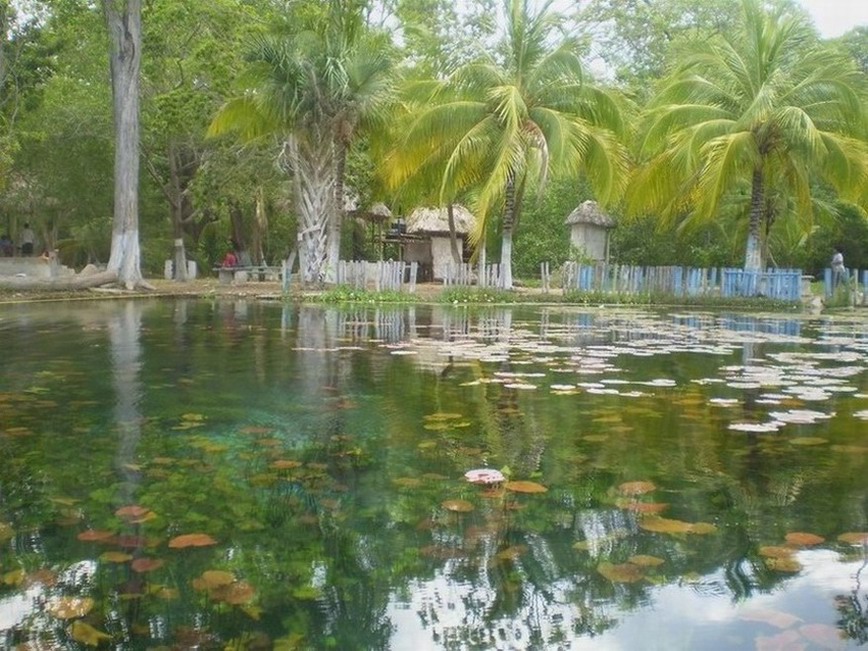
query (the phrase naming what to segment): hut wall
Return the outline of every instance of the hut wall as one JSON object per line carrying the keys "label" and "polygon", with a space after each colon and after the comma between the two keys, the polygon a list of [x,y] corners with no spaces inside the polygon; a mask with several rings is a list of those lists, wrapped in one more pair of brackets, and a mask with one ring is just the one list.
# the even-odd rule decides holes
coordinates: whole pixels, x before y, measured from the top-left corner
{"label": "hut wall", "polygon": [[[433,276],[434,280],[441,280],[445,277],[447,267],[453,262],[449,237],[444,237],[432,236],[431,241],[431,249],[433,269]],[[462,238],[458,238],[458,248],[463,260],[463,242]]]}
{"label": "hut wall", "polygon": [[422,241],[418,242],[407,242],[404,249],[404,260],[408,262],[417,262],[421,265],[429,265],[432,263],[431,248],[428,241]]}
{"label": "hut wall", "polygon": [[606,257],[607,229],[603,227],[592,224],[584,223],[573,224],[571,228],[571,245],[593,260],[601,261],[605,261]]}

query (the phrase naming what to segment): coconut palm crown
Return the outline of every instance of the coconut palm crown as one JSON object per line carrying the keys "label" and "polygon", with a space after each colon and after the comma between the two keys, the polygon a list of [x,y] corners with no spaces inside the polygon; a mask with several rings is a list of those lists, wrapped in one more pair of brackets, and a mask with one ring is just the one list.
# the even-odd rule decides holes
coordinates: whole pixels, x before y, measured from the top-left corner
{"label": "coconut palm crown", "polygon": [[214,118],[209,131],[213,136],[232,130],[245,139],[276,137],[280,144],[280,157],[292,174],[296,207],[300,218],[299,237],[301,244],[302,273],[305,281],[328,280],[338,263],[343,206],[344,169],[349,148],[361,130],[377,128],[386,122],[393,96],[392,64],[385,40],[372,34],[363,23],[363,3],[344,0],[330,0],[314,13],[288,14],[285,23],[279,23],[252,43],[248,57],[251,66],[243,80],[247,89],[243,95],[227,102]]}
{"label": "coconut palm crown", "polygon": [[512,239],[527,181],[535,177],[544,180],[548,173],[587,174],[602,203],[619,199],[626,168],[626,154],[617,137],[626,130],[617,101],[585,80],[576,43],[572,39],[556,40],[558,21],[547,2],[534,14],[528,0],[506,0],[506,33],[500,48],[477,61],[461,66],[444,80],[416,84],[411,91],[413,119],[399,147],[387,164],[393,183],[398,185],[418,174],[428,175],[436,168],[441,206],[469,193],[476,197],[472,207],[478,218],[473,240],[478,241],[483,235],[492,212],[501,211],[503,287],[512,288],[511,261]]}
{"label": "coconut palm crown", "polygon": [[762,225],[768,230],[780,209],[783,195],[801,216],[812,214],[812,186],[820,179],[836,190],[841,198],[864,203],[868,173],[864,78],[854,65],[821,45],[803,15],[787,14],[785,7],[770,13],[756,0],[744,0],[742,28],[733,34],[697,44],[695,51],[665,80],[648,108],[641,139],[642,160],[628,192],[628,207],[635,212],[653,212],[668,220],[716,219],[723,208],[741,195],[748,220],[745,269],[762,267]]}

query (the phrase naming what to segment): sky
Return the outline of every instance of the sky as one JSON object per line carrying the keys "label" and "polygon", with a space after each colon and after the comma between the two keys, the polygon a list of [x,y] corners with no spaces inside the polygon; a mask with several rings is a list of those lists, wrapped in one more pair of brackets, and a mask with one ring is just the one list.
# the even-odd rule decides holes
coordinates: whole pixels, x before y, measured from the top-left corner
{"label": "sky", "polygon": [[808,10],[821,34],[825,38],[831,38],[839,36],[853,28],[862,25],[868,26],[868,1],[862,0],[798,0],[800,4]]}

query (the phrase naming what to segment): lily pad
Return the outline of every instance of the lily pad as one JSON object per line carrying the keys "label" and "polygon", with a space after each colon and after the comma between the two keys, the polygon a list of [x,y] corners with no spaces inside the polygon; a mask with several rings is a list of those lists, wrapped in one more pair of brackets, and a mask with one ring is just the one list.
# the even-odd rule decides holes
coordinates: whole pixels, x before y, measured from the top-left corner
{"label": "lily pad", "polygon": [[447,500],[441,503],[441,506],[448,511],[459,513],[467,513],[473,511],[475,507],[473,504],[465,500],[456,499],[454,500]]}
{"label": "lily pad", "polygon": [[801,564],[794,557],[767,557],[763,559],[765,564],[771,570],[787,573],[798,573],[802,568]]}
{"label": "lily pad", "polygon": [[99,559],[104,562],[117,563],[123,563],[133,559],[132,555],[124,552],[116,551],[107,551],[100,555]]}
{"label": "lily pad", "polygon": [[165,561],[158,559],[144,557],[133,560],[131,564],[132,570],[138,573],[145,573],[153,571],[162,567],[165,563]]}
{"label": "lily pad", "polygon": [[105,541],[111,539],[114,535],[114,533],[110,531],[100,530],[86,530],[77,534],[77,539],[81,541]]}
{"label": "lily pad", "polygon": [[794,555],[795,551],[792,547],[774,546],[761,546],[758,551],[760,556],[771,558],[790,558]]}
{"label": "lily pad", "polygon": [[111,636],[82,621],[75,621],[71,627],[71,635],[76,641],[86,645],[96,647],[104,640],[111,639]]}
{"label": "lily pad", "polygon": [[828,440],[820,437],[802,437],[798,438],[793,438],[788,440],[791,445],[802,446],[813,446],[820,445],[828,443]]}
{"label": "lily pad", "polygon": [[650,555],[634,555],[629,558],[628,562],[641,567],[655,567],[665,563],[664,559]]}
{"label": "lily pad", "polygon": [[210,590],[231,584],[236,581],[234,574],[230,572],[222,570],[206,570],[201,576],[194,579],[192,583],[194,588],[198,590]]}
{"label": "lily pad", "polygon": [[604,562],[597,567],[598,572],[610,581],[614,583],[634,583],[644,579],[644,573],[643,568],[638,565],[631,563],[615,564]]}
{"label": "lily pad", "polygon": [[0,522],[0,543],[6,542],[12,538],[15,534],[14,530],[10,524],[4,522]]}
{"label": "lily pad", "polygon": [[843,543],[851,545],[857,545],[868,546],[868,532],[847,532],[838,536],[837,540]]}
{"label": "lily pad", "polygon": [[302,466],[302,462],[295,460],[289,460],[282,459],[273,462],[270,466],[272,469],[279,470],[285,470],[297,468]]}
{"label": "lily pad", "polygon": [[632,481],[628,482],[624,482],[618,486],[618,492],[623,495],[634,496],[645,494],[656,490],[656,485],[649,481]]}
{"label": "lily pad", "polygon": [[125,520],[130,521],[146,516],[151,511],[148,508],[137,505],[128,505],[119,508],[115,511],[115,515]]}
{"label": "lily pad", "polygon": [[538,483],[531,481],[523,480],[521,481],[509,481],[504,484],[505,489],[514,492],[531,494],[544,493],[548,490],[546,487]]}
{"label": "lily pad", "polygon": [[644,530],[655,533],[682,534],[690,533],[693,525],[687,522],[673,519],[664,518],[656,516],[642,518],[639,522],[639,527]]}
{"label": "lily pad", "polygon": [[793,532],[786,534],[785,539],[788,544],[796,546],[813,546],[825,542],[825,538],[815,534],[803,532]]}
{"label": "lily pad", "polygon": [[168,544],[169,548],[178,549],[193,547],[200,547],[216,545],[217,541],[207,534],[201,533],[193,533],[178,536],[170,540]]}

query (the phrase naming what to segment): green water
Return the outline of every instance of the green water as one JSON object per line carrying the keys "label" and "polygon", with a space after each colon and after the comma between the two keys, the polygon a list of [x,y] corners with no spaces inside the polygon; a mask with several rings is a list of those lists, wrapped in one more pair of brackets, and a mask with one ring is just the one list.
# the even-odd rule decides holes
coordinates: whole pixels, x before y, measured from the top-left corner
{"label": "green water", "polygon": [[[507,308],[478,311],[425,307],[337,310],[250,302],[130,301],[0,307],[0,648],[243,649],[850,649],[868,641],[865,534],[868,525],[868,321],[854,318]],[[463,473],[475,468],[501,469],[511,482],[488,488],[465,482]]]}

